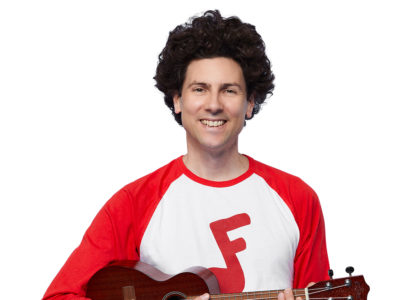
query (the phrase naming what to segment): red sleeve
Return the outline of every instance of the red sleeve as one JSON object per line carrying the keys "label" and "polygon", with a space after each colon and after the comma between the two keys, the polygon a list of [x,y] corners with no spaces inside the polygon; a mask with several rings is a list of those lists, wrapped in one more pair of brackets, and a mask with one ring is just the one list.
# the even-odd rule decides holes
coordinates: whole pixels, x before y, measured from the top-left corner
{"label": "red sleeve", "polygon": [[86,232],[80,244],[70,256],[49,287],[42,300],[79,300],[88,299],[84,297],[87,283],[94,273],[105,266],[113,260],[121,260],[125,259],[138,260],[138,254],[135,243],[135,235],[132,223],[132,202],[128,193],[122,189],[111,198],[99,212]]}
{"label": "red sleeve", "polygon": [[316,194],[311,187],[310,187],[299,178],[279,170],[255,161],[256,172],[265,179],[268,184],[275,190],[288,206],[294,217],[298,227],[300,235],[294,261],[294,265],[293,288],[304,288],[311,282],[316,282],[330,279],[328,273],[329,267],[329,263],[326,244],[324,220],[319,200]]}
{"label": "red sleeve", "polygon": [[179,164],[180,157],[165,166],[127,185],[112,197],[99,212],[86,232],[80,245],[71,255],[51,284],[45,294],[42,300],[83,300],[86,292],[86,286],[90,278],[99,270],[111,262],[117,260],[139,260],[139,251],[141,240],[147,225],[158,203],[171,183],[182,174],[182,169]]}
{"label": "red sleeve", "polygon": [[329,279],[328,271],[329,269],[329,262],[327,253],[324,220],[319,200],[315,192],[301,180],[297,180],[299,181],[291,187],[296,187],[296,193],[293,197],[294,215],[300,231],[300,238],[296,253],[294,264],[294,271],[293,288],[305,288],[311,282],[316,282]]}

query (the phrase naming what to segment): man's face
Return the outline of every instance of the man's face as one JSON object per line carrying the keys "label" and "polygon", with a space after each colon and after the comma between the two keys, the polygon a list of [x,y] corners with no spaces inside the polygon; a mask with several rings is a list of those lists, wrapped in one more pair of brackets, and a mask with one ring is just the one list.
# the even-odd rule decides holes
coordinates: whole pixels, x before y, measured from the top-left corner
{"label": "man's face", "polygon": [[182,124],[186,131],[188,147],[188,150],[202,149],[208,151],[217,151],[219,152],[231,149],[236,146],[237,150],[238,136],[244,125],[246,115],[250,118],[254,104],[253,100],[247,102],[246,86],[242,70],[239,64],[230,58],[218,57],[214,58],[194,60],[188,66],[184,82],[182,88],[181,99],[178,94],[174,96],[174,105],[175,113],[181,113],[182,120]]}

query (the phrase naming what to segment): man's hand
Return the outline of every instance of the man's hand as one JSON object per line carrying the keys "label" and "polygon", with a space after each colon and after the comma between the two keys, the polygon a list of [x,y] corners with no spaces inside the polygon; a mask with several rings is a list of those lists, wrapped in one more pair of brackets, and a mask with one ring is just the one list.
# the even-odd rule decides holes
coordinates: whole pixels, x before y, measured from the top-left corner
{"label": "man's hand", "polygon": [[[293,293],[292,289],[285,289],[284,291],[279,293],[278,296],[278,300],[293,300],[295,299]],[[315,282],[312,282],[307,285],[307,288],[315,284]],[[301,297],[296,297],[296,300],[303,300],[303,298]]]}
{"label": "man's hand", "polygon": [[[302,297],[298,297],[295,299],[293,293],[292,289],[285,289],[284,292],[280,292],[278,295],[278,300],[302,300],[304,299]],[[205,293],[207,294],[204,294],[195,298],[194,300],[209,300],[209,294]],[[312,282],[307,285],[307,288],[315,284],[315,282]]]}
{"label": "man's hand", "polygon": [[195,298],[194,300],[208,300],[209,298],[209,294],[207,293],[205,294],[204,294]]}
{"label": "man's hand", "polygon": [[[294,297],[292,289],[285,289],[284,292],[280,292],[278,295],[278,300],[294,300]],[[302,300],[302,298],[301,297],[297,297],[296,300]]]}

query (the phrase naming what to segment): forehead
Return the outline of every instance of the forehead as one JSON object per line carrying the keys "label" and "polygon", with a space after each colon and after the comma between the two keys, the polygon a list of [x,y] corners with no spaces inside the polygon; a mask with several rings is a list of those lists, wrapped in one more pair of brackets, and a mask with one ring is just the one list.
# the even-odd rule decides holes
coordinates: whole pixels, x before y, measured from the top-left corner
{"label": "forehead", "polygon": [[223,57],[217,57],[215,58],[207,58],[194,60],[190,62],[187,68],[186,74],[184,82],[184,86],[189,84],[193,82],[202,82],[213,85],[213,84],[217,84],[236,83],[244,86],[245,82],[241,66],[237,62],[232,59]]}

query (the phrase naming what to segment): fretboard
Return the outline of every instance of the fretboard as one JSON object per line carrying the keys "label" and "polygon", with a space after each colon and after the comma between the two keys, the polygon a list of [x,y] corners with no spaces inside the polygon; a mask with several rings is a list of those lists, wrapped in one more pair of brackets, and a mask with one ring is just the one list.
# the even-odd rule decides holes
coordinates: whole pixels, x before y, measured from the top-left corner
{"label": "fretboard", "polygon": [[[210,300],[277,300],[278,298],[278,294],[284,290],[272,290],[270,291],[247,292],[240,293],[220,294],[216,295],[212,295],[210,296]],[[293,291],[295,299],[297,297],[301,297],[305,300],[305,296],[306,290],[304,289],[294,289]],[[185,299],[193,299],[196,297],[189,297]]]}

